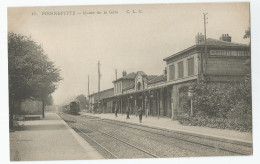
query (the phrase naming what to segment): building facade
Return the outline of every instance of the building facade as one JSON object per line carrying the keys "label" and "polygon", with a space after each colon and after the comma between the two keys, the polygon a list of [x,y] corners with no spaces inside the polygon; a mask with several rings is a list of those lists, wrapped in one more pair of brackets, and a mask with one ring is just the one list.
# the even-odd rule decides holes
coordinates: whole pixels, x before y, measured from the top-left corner
{"label": "building facade", "polygon": [[[122,87],[119,93],[115,89],[115,93],[114,97],[115,103],[114,105],[116,109],[117,109],[119,113],[124,113],[128,107],[130,109],[130,113],[138,115],[137,114],[137,110],[140,106],[145,112],[145,115],[148,116],[148,115],[157,116],[164,115],[165,112],[161,111],[164,109],[162,105],[163,104],[164,94],[162,91],[161,87],[166,85],[165,84],[167,79],[165,74],[159,76],[157,75],[148,75],[142,71],[135,72],[133,72],[127,75],[126,73],[120,78],[114,81],[113,80],[114,85],[114,89],[119,83]],[[161,102],[161,106],[159,105]]]}
{"label": "building facade", "polygon": [[90,106],[89,107],[92,112],[101,113],[111,113],[112,111],[113,100],[112,98],[114,94],[114,88],[110,88],[99,92],[100,93],[94,93],[88,96],[89,98],[89,102]]}
{"label": "building facade", "polygon": [[129,108],[131,114],[137,114],[138,107],[141,107],[145,112],[145,116],[157,116],[158,118],[161,116],[169,117],[175,120],[182,112],[180,106],[180,94],[187,94],[189,85],[194,82],[201,81],[218,83],[222,83],[238,81],[242,81],[247,73],[243,63],[250,58],[249,46],[244,44],[230,42],[232,37],[227,34],[222,35],[219,40],[208,38],[205,43],[204,35],[198,33],[195,37],[195,43],[194,45],[172,55],[163,59],[166,63],[166,68],[162,75],[148,75],[142,71],[134,72],[127,74],[125,70],[122,74],[122,77],[113,81],[114,88],[109,89],[109,95],[106,91],[101,91],[99,96],[103,98],[96,97],[97,93],[89,96],[91,102],[96,103],[98,99],[101,100],[102,111],[113,112],[117,109],[118,113],[125,113],[126,109]]}
{"label": "building facade", "polygon": [[250,57],[249,46],[244,44],[236,43],[231,42],[231,37],[227,34],[222,35],[219,40],[215,39],[208,38],[205,43],[204,35],[198,34],[195,38],[195,45],[191,46],[184,50],[174,54],[162,60],[166,61],[168,74],[167,75],[167,86],[171,89],[172,111],[172,118],[176,118],[182,112],[179,106],[180,102],[179,95],[183,92],[187,92],[189,84],[195,81],[201,81],[219,83],[231,82],[235,82],[242,81],[247,73],[244,64]]}

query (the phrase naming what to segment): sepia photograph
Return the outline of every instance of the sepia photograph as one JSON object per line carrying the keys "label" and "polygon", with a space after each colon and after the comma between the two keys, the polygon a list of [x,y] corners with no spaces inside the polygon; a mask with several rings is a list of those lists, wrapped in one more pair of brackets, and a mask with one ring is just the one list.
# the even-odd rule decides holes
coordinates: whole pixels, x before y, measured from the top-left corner
{"label": "sepia photograph", "polygon": [[202,157],[253,156],[253,130],[251,58],[251,39],[250,2],[197,2],[192,3],[130,4],[47,6],[15,6],[7,8],[8,73],[9,129],[10,161],[94,160],[119,159]]}

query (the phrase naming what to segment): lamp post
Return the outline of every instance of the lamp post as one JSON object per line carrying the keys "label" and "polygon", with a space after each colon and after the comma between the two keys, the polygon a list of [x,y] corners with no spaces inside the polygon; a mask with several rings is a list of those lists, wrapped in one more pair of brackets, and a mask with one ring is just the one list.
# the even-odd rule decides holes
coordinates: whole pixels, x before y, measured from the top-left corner
{"label": "lamp post", "polygon": [[159,120],[160,112],[160,92],[158,89],[157,94],[157,116]]}
{"label": "lamp post", "polygon": [[192,117],[194,113],[193,106],[193,95],[194,97],[193,91],[193,87],[191,86],[189,86],[188,93],[188,97],[190,97],[191,101],[191,115]]}
{"label": "lamp post", "polygon": [[174,109],[173,104],[174,106],[174,100],[172,96],[171,96],[170,100],[171,104],[171,111],[172,109],[171,113],[172,111],[171,119],[174,120],[174,116],[175,118],[174,113]]}
{"label": "lamp post", "polygon": [[146,119],[148,114],[147,105],[147,95],[145,95],[145,109]]}
{"label": "lamp post", "polygon": [[[151,98],[152,100],[152,106],[154,109],[154,98],[153,100],[154,96],[154,95],[152,91],[151,90],[150,97],[150,104],[151,102]],[[150,115],[153,115],[153,109],[151,109],[151,103],[150,105]]]}
{"label": "lamp post", "polygon": [[[130,105],[130,113],[132,114],[133,113],[133,102],[132,102],[133,101],[133,96],[132,95],[130,95],[130,102],[129,103],[131,103],[129,104]],[[131,105],[130,104],[131,104]]]}
{"label": "lamp post", "polygon": [[135,104],[135,108],[136,118],[137,116],[137,95],[135,95],[135,102],[134,100]]}

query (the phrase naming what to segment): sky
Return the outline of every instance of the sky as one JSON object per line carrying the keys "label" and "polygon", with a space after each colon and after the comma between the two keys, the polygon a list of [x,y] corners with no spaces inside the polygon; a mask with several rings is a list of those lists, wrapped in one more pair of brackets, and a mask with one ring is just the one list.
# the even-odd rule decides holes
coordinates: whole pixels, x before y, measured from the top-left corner
{"label": "sky", "polygon": [[[34,40],[41,45],[50,59],[55,62],[56,66],[60,68],[63,80],[59,82],[58,89],[52,94],[55,104],[65,104],[80,94],[88,95],[88,74],[90,79],[90,93],[97,92],[98,88],[98,77],[97,64],[99,60],[101,64],[101,90],[107,89],[113,87],[112,81],[115,80],[115,69],[117,69],[117,77],[121,78],[123,69],[128,73],[140,71],[141,70],[150,75],[158,75],[162,74],[166,64],[163,59],[175,53],[195,44],[195,35],[199,32],[203,32],[203,13],[208,13],[207,37],[218,39],[223,34],[229,34],[232,38],[232,42],[249,44],[249,40],[243,38],[246,29],[250,26],[249,11],[249,3],[208,3],[200,4],[193,3],[191,4],[165,4],[143,5],[119,5],[85,6],[47,7],[16,7],[8,8],[8,31],[30,36]],[[62,12],[64,15],[50,15],[55,12]]]}

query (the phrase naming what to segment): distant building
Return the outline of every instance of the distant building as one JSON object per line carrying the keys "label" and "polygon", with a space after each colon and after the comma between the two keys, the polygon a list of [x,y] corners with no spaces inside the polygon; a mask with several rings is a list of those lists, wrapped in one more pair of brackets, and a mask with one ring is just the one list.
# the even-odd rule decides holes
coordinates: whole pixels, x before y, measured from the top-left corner
{"label": "distant building", "polygon": [[110,88],[96,93],[91,94],[87,97],[89,97],[90,108],[95,110],[95,112],[104,113],[112,112],[113,99],[112,98],[114,95],[114,88]]}

